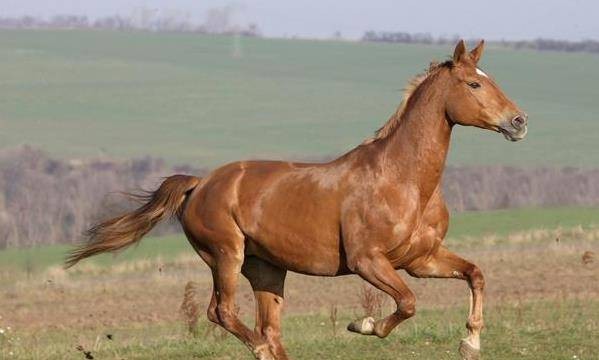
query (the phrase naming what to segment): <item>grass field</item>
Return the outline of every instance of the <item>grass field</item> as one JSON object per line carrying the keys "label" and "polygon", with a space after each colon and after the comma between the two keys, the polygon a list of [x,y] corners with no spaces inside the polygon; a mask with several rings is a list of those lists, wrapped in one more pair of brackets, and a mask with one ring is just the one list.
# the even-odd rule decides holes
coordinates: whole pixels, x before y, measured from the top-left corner
{"label": "grass field", "polygon": [[[360,336],[346,332],[342,327],[354,319],[351,313],[345,313],[339,316],[336,332],[328,315],[321,314],[287,317],[283,328],[288,352],[296,359],[356,359],[383,360],[406,359],[457,359],[456,344],[464,333],[462,325],[467,309],[461,307],[448,310],[424,310],[385,339]],[[597,340],[591,336],[598,336],[599,301],[541,301],[524,304],[510,304],[492,308],[488,313],[486,330],[484,334],[484,359],[596,359],[598,347]],[[34,349],[18,346],[32,343],[32,339],[22,340],[14,345],[12,358],[45,359],[85,359],[75,348],[73,339],[81,339],[85,350],[90,352],[97,359],[216,359],[225,360],[252,359],[245,347],[231,336],[222,336],[218,331],[214,334],[206,322],[202,322],[197,336],[185,335],[181,323],[170,323],[145,327],[136,326],[111,328],[109,332],[96,330],[72,331],[40,331],[33,336],[38,347]],[[106,333],[112,334],[114,341],[106,338]]]}
{"label": "grass field", "polygon": [[[0,31],[0,144],[4,147],[27,143],[68,158],[104,156],[127,158],[146,155],[166,158],[170,162],[209,166],[240,158],[316,158],[340,153],[353,147],[385,121],[398,104],[401,90],[408,78],[424,69],[430,60],[445,58],[453,50],[448,47],[339,42],[260,39],[240,39],[236,58],[233,38],[178,34],[94,31]],[[599,56],[586,54],[540,53],[490,48],[481,66],[497,78],[504,88],[530,114],[530,133],[525,143],[509,144],[501,136],[472,129],[457,129],[449,161],[454,164],[577,165],[599,166],[598,132]]]}

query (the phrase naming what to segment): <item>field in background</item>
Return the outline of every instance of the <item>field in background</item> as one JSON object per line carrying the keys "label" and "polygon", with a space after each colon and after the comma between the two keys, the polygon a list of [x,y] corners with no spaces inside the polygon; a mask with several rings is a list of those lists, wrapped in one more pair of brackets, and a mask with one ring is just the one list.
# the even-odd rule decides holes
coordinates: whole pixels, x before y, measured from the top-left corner
{"label": "field in background", "polygon": [[[0,143],[4,147],[27,143],[68,158],[105,156],[127,158],[149,155],[165,158],[172,163],[187,163],[199,166],[211,166],[234,159],[263,157],[286,158],[324,157],[350,149],[380,126],[398,105],[401,89],[409,78],[426,67],[431,59],[443,60],[451,53],[451,48],[432,46],[240,38],[179,34],[94,31],[0,31],[0,65],[3,74],[0,83]],[[474,129],[457,129],[452,147],[450,164],[488,164],[597,166],[599,159],[596,135],[599,131],[597,92],[599,57],[594,55],[520,51],[490,48],[482,65],[530,115],[530,132],[526,141],[510,145],[499,135]]]}

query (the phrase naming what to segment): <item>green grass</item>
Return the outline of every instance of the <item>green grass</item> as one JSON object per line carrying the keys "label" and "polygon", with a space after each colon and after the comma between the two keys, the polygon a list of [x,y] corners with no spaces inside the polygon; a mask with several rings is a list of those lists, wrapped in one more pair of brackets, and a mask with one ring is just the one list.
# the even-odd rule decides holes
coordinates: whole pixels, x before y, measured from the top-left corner
{"label": "green grass", "polygon": [[[189,163],[201,166],[212,166],[235,159],[320,157],[343,152],[353,147],[383,123],[398,105],[401,90],[409,77],[423,70],[432,59],[444,59],[452,52],[450,47],[294,40],[241,39],[241,57],[233,57],[233,38],[179,34],[93,31],[0,31],[0,143],[5,147],[26,143],[40,147],[58,156],[70,158],[105,156],[124,158],[148,155],[162,157],[173,163]],[[599,166],[598,132],[599,57],[595,55],[521,51],[489,48],[482,65],[530,115],[530,132],[526,141],[512,145],[496,134],[475,129],[456,129],[450,159],[453,164],[576,165]]]}
{"label": "green grass", "polygon": [[[185,252],[193,252],[193,249],[186,239],[183,235],[167,235],[169,236],[149,237],[145,239],[138,244],[116,255],[106,254],[96,256],[86,261],[92,262],[99,265],[107,266],[123,262],[134,260],[160,258],[167,260],[171,260]],[[67,245],[47,245],[43,246],[22,249],[18,248],[7,249],[0,251],[0,269],[5,268],[19,269],[34,272],[45,269],[50,266],[61,264],[68,251],[73,249],[73,246]]]}
{"label": "green grass", "polygon": [[[328,315],[322,314],[285,317],[283,324],[284,339],[289,355],[298,360],[307,359],[458,359],[457,348],[459,341],[467,333],[463,326],[467,312],[466,308],[453,308],[441,310],[422,310],[413,318],[400,325],[388,338],[382,339],[351,334],[345,331],[344,326],[355,317],[347,312],[340,316],[335,335]],[[32,334],[16,332],[11,334],[12,338],[21,337],[20,341],[0,349],[0,355],[6,355],[13,350],[13,357],[20,359],[80,359],[84,356],[74,348],[80,343],[98,359],[252,359],[251,355],[242,344],[231,336],[221,337],[206,334],[206,323],[202,322],[196,339],[186,334],[182,324],[118,327],[103,327],[99,330],[85,330],[75,333],[71,330],[46,330]],[[483,356],[487,359],[595,359],[599,348],[597,341],[599,334],[599,303],[595,300],[580,301],[545,301],[520,304],[508,304],[488,308],[486,312],[486,326],[482,338]],[[105,338],[106,333],[113,334],[114,340],[110,341]]]}
{"label": "green grass", "polygon": [[579,225],[586,227],[593,225],[599,225],[599,208],[572,207],[560,207],[558,208],[534,208],[512,209],[477,212],[468,212],[456,214],[450,218],[450,227],[448,233],[448,237],[453,238],[459,238],[467,236],[475,237],[493,234],[500,235],[506,235],[516,232],[535,229],[544,229],[571,228]]}
{"label": "green grass", "polygon": [[[564,207],[560,208],[497,210],[493,211],[459,213],[451,217],[448,235],[450,245],[461,245],[463,237],[473,237],[491,234],[504,235],[524,230],[541,229],[571,228],[579,225],[585,227],[595,226],[599,225],[599,208]],[[166,261],[174,259],[183,252],[194,252],[182,234],[158,237],[149,237],[137,245],[115,256],[108,254],[97,256],[87,261],[106,266],[117,263],[134,260],[160,257]],[[0,269],[5,268],[18,269],[33,272],[45,269],[52,265],[60,265],[67,251],[73,247],[66,245],[52,245],[32,248],[18,249],[8,249],[0,251]]]}

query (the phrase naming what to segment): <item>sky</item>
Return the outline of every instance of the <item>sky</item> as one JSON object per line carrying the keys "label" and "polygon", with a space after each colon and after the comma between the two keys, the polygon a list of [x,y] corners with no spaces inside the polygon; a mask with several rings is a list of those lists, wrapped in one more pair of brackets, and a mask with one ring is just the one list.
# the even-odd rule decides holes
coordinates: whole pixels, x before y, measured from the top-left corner
{"label": "sky", "polygon": [[329,38],[338,30],[346,38],[359,38],[367,30],[418,32],[429,33],[435,36],[450,36],[457,35],[467,38],[484,38],[490,40],[504,40],[531,39],[539,37],[572,40],[599,39],[599,0],[503,0],[403,1],[381,0],[358,1],[354,0],[241,0],[229,1],[205,0],[0,0],[0,16],[34,15],[40,17],[49,17],[59,14],[78,14],[94,18],[116,14],[129,16],[141,8],[150,8],[159,13],[178,12],[188,14],[194,21],[201,23],[207,10],[228,6],[234,9],[235,22],[242,25],[252,22],[258,24],[264,35],[271,37],[284,37]]}

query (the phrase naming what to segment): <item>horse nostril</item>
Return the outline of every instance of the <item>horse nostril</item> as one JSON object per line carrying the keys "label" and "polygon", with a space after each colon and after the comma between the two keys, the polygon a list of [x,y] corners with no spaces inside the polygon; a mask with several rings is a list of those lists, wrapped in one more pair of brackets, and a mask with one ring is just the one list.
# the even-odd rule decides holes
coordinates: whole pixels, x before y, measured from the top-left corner
{"label": "horse nostril", "polygon": [[514,117],[511,122],[513,126],[517,129],[521,129],[522,127],[526,126],[527,120],[526,121],[527,116],[525,115],[519,115],[515,117]]}

